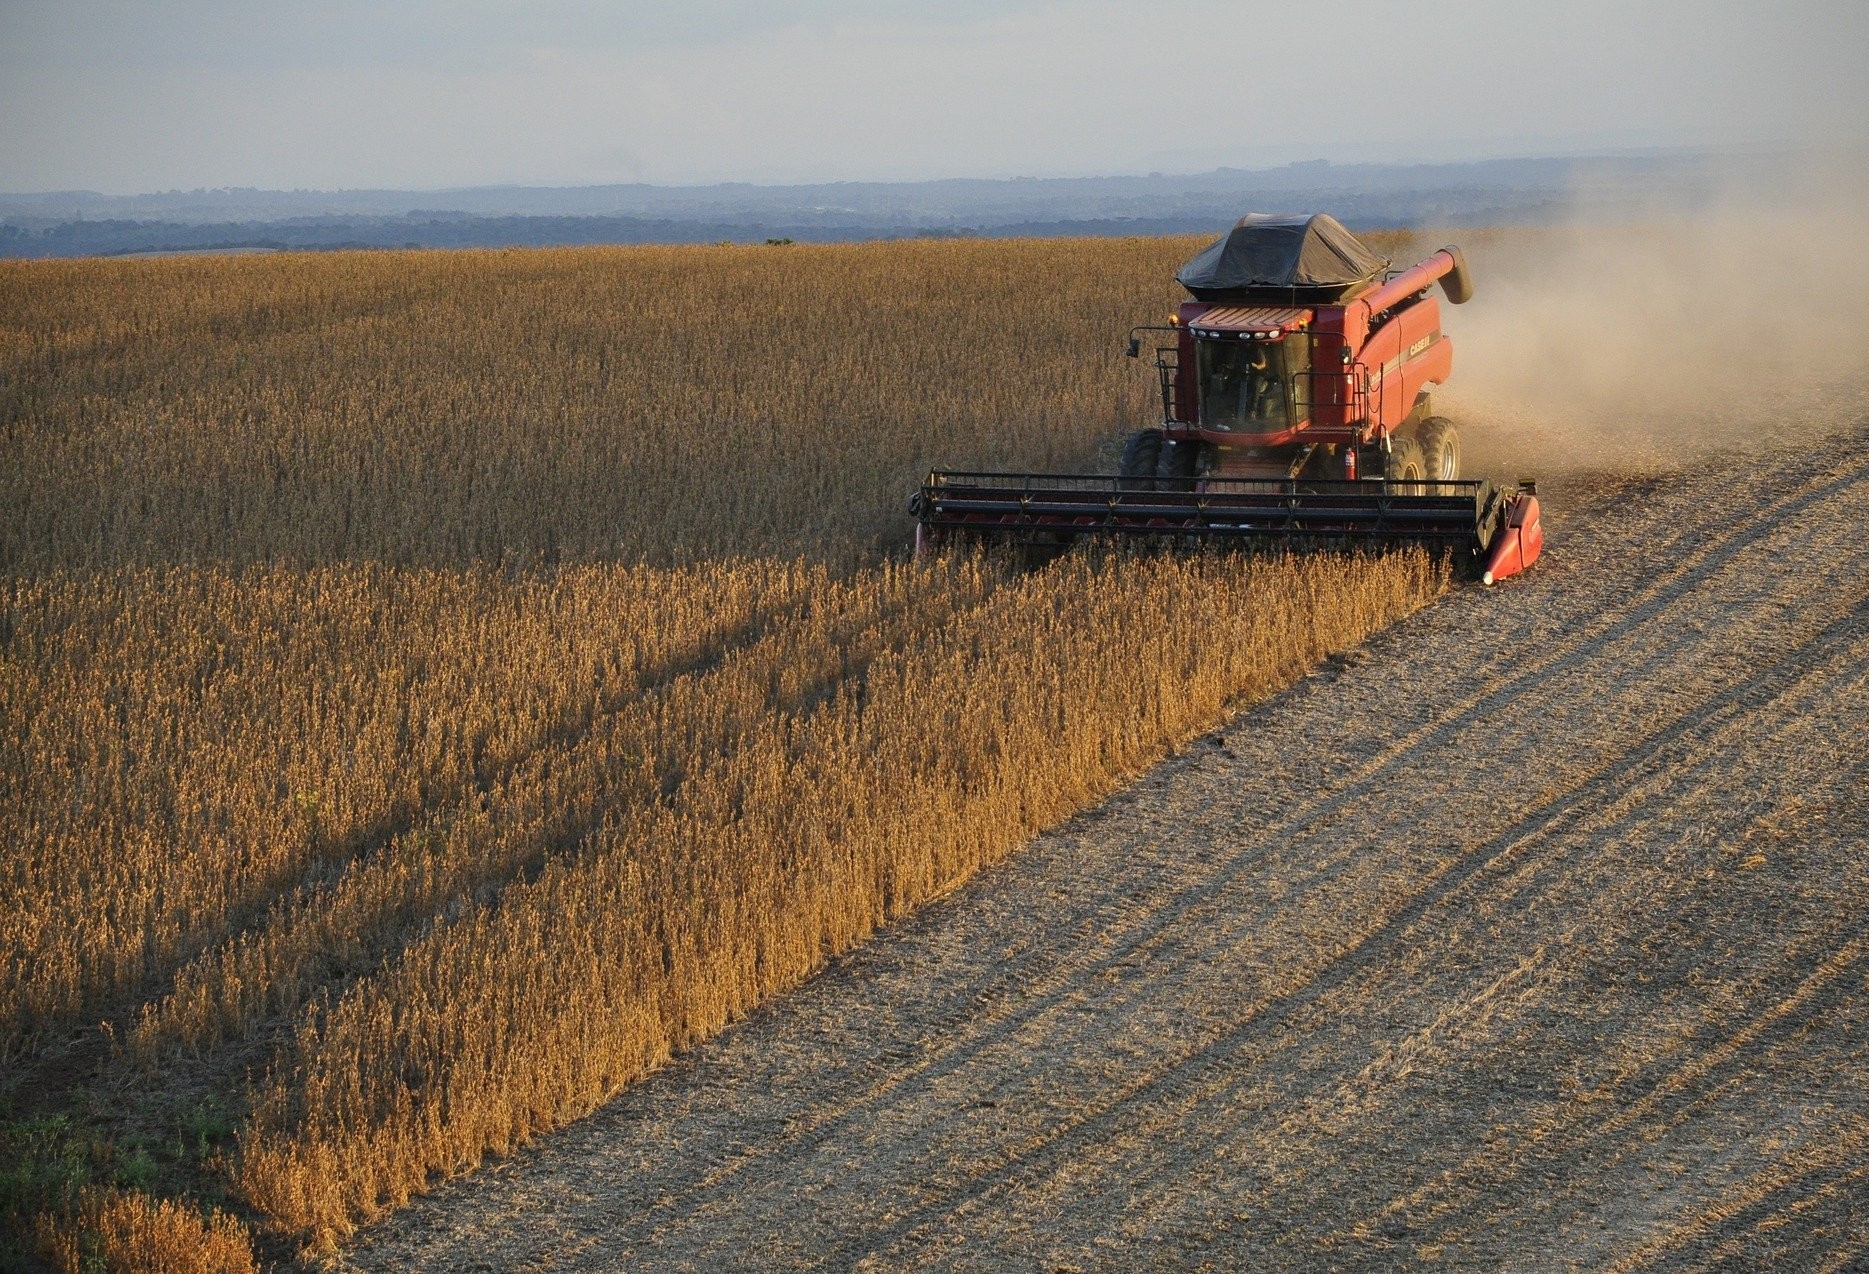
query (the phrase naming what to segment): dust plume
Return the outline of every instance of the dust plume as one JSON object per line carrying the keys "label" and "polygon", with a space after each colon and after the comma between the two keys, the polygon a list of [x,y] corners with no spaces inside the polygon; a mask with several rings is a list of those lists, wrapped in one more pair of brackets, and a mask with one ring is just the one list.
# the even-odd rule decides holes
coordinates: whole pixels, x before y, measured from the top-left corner
{"label": "dust plume", "polygon": [[1582,469],[1668,469],[1694,466],[1718,455],[1822,436],[1869,418],[1869,334],[1861,309],[1869,292],[1869,187],[1858,166],[1799,161],[1794,172],[1780,165],[1763,181],[1756,167],[1695,215],[1624,213],[1614,219],[1586,206],[1564,227],[1479,232],[1462,236],[1477,288],[1472,303],[1443,313],[1457,342],[1456,372],[1437,406],[1461,424],[1468,472],[1504,477]]}

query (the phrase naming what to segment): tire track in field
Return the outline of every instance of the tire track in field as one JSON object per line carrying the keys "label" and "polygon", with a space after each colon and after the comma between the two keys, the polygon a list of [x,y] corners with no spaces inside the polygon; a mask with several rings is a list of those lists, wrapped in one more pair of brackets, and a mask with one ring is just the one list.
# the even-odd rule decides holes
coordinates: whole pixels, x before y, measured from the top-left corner
{"label": "tire track in field", "polygon": [[[1467,1218],[1467,1237],[1474,1237],[1473,1216],[1505,1208],[1519,1227],[1553,1212],[1550,1190],[1522,1191],[1510,1198],[1513,1161],[1528,1152],[1543,1163],[1563,1162],[1570,1186],[1604,1199],[1611,1168],[1638,1182],[1644,1157],[1652,1175],[1670,1156],[1650,1149],[1672,1138],[1692,1145],[1709,1135],[1689,1123],[1715,1118],[1731,1122],[1737,1106],[1765,1124],[1780,1116],[1754,1089],[1762,1074],[1792,1083],[1805,1067],[1812,1032],[1843,1030],[1858,1005],[1854,989],[1869,949],[1858,925],[1835,913],[1828,933],[1809,931],[1806,913],[1759,919],[1754,941],[1785,950],[1741,969],[1745,1015],[1737,1019],[1711,1001],[1699,1005],[1692,1020],[1664,1040],[1633,1038],[1619,1065],[1607,1055],[1597,1068],[1615,1073],[1586,1100],[1617,1103],[1603,1122],[1544,1121],[1536,1139],[1518,1139],[1508,1148],[1492,1143],[1417,1188],[1393,1198],[1355,1229],[1365,1234],[1408,1221],[1417,1229]],[[1702,865],[1683,888],[1668,889],[1681,864],[1635,859],[1625,889],[1631,908],[1591,927],[1598,933],[1641,933],[1642,907],[1671,935],[1678,926],[1697,937],[1655,972],[1660,977],[1729,965],[1736,956],[1720,933],[1718,904],[1731,901],[1733,875],[1765,861],[1738,862],[1756,832],[1774,825],[1774,811],[1757,811],[1741,826],[1720,824],[1720,847],[1688,862]],[[1698,809],[1719,808],[1721,791],[1750,765],[1774,767],[1786,756],[1822,754],[1814,738],[1851,720],[1865,702],[1869,662],[1858,660],[1841,683],[1808,677],[1802,701],[1775,700],[1758,708],[1776,727],[1769,736],[1742,736],[1729,751],[1735,773],[1711,776],[1712,787],[1684,793],[1668,810],[1646,812],[1645,823],[1662,828],[1692,828]],[[1832,792],[1857,792],[1869,777],[1869,761],[1858,759],[1824,778]],[[1585,1267],[1609,1258],[1584,1253],[1554,1235],[1552,1250],[1570,1250]],[[1604,993],[1642,999],[1640,987],[1622,982]],[[1822,834],[1840,849],[1848,835],[1831,825]],[[1845,895],[1861,905],[1865,880],[1858,878]],[[1652,849],[1668,842],[1660,830],[1645,843]],[[1635,885],[1660,885],[1659,896]],[[1826,1075],[1830,1093],[1841,1081]],[[1841,696],[1843,707],[1824,707]]]}
{"label": "tire track in field", "polygon": [[[1557,647],[1528,662],[1507,654],[1517,669],[1502,686],[1481,686],[1431,720],[1394,740],[1350,775],[1342,788],[1323,793],[1253,835],[1259,843],[1289,839],[1297,831],[1368,800],[1395,764],[1464,730],[1510,711],[1556,673],[1574,668],[1606,645],[1642,631],[1647,623],[1729,565],[1736,556],[1819,502],[1857,486],[1869,473],[1869,455],[1856,454],[1819,476],[1790,464],[1806,481],[1752,511],[1723,536],[1700,541],[1635,595],[1628,610],[1597,616]],[[1026,988],[1020,998],[1007,997],[1002,1010],[970,1013],[971,1000],[937,1028],[945,1044],[883,1077],[866,1098],[838,1109],[822,1121],[801,1123],[778,1142],[756,1146],[664,1196],[655,1211],[673,1216],[686,1211],[688,1195],[710,1193],[763,1160],[784,1159],[820,1148],[849,1126],[882,1118],[877,1109],[887,1097],[906,1102],[967,1066],[1012,1033],[1058,1011],[1079,988],[1146,955],[1168,930],[1196,910],[1211,905],[1264,858],[1257,845],[1150,910],[1140,924],[1119,916],[1112,927],[1131,935],[1090,965],[1060,968],[1052,977],[1033,978],[1031,969],[1052,955],[1041,947],[1001,964],[994,985]],[[1124,900],[1143,907],[1148,889],[1175,869],[1166,862]],[[1673,522],[1676,539],[1695,538],[1699,529],[1686,522]],[[1833,537],[1840,540],[1852,533],[1840,522]],[[978,994],[992,994],[992,985],[975,988]]]}
{"label": "tire track in field", "polygon": [[[1714,766],[1722,757],[1714,749],[1740,728],[1735,719],[1742,708],[1768,706],[1806,680],[1816,679],[1841,658],[1859,662],[1869,650],[1869,600],[1861,600],[1801,649],[1828,647],[1811,666],[1783,663],[1708,701],[1688,719],[1665,722],[1618,760],[1526,817],[1507,832],[1457,863],[1301,982],[1257,1007],[1233,1030],[1147,1074],[1107,1103],[991,1172],[976,1177],[967,1191],[937,1201],[884,1232],[829,1252],[828,1264],[843,1265],[864,1250],[883,1254],[963,1204],[975,1205],[1106,1144],[1127,1142],[1179,1124],[1203,1102],[1217,1099],[1233,1078],[1235,1056],[1248,1041],[1292,1028],[1295,1018],[1373,968],[1407,938],[1421,921],[1490,871],[1500,870],[1568,817],[1608,802],[1606,798]],[[1842,952],[1786,1000],[1712,1054],[1694,1058],[1682,1073],[1663,1078],[1649,1096],[1612,1122],[1611,1132],[1627,1125],[1666,1094],[1731,1057],[1759,1030],[1781,1018],[1869,950],[1869,936]],[[1595,847],[1575,840],[1535,866],[1538,876],[1552,876]],[[1134,1117],[1137,1125],[1125,1127],[1125,1111],[1171,1086],[1178,1091],[1158,1104],[1172,1108],[1151,1120],[1148,1111]],[[1183,1146],[1197,1158],[1212,1138],[1180,1137]],[[1680,776],[1666,774],[1670,753],[1688,758]],[[1200,1081],[1213,1071],[1212,1091],[1203,1091]],[[1172,978],[1180,969],[1167,968],[1159,975]]]}
{"label": "tire track in field", "polygon": [[[1746,1080],[1745,1070],[1786,1045],[1847,1001],[1853,990],[1846,978],[1859,978],[1868,966],[1869,936],[1861,936],[1833,950],[1817,950],[1794,971],[1799,980],[1789,996],[1763,1005],[1733,1030],[1702,1041],[1706,1048],[1695,1052],[1692,1039],[1682,1039],[1680,1048],[1661,1056],[1617,1087],[1633,1098],[1599,1123],[1562,1126],[1538,1140],[1537,1152],[1546,1159],[1589,1153],[1591,1166],[1600,1173],[1678,1122],[1692,1107],[1708,1103]],[[1472,1156],[1425,1185],[1394,1198],[1368,1218],[1332,1236],[1339,1243],[1405,1218],[1412,1229],[1430,1229],[1474,1208],[1483,1187],[1454,1188],[1458,1180],[1479,1177],[1488,1186],[1511,1180],[1510,1163],[1526,1149],[1517,1143]]]}
{"label": "tire track in field", "polygon": [[[1762,1007],[1737,1035],[1699,1030],[1700,1044],[1725,1056],[1712,1056],[1683,1046],[1686,1059],[1664,1053],[1634,1071],[1618,1088],[1644,1093],[1635,1107],[1622,1109],[1608,1127],[1576,1128],[1579,1144],[1634,1124],[1653,1105],[1674,1094],[1683,1103],[1705,1100],[1706,1083],[1699,1084],[1702,1096],[1692,1096],[1688,1086],[1709,1077],[1719,1066],[1745,1061],[1755,1052],[1778,1047],[1786,1035],[1804,1027],[1837,1005],[1848,991],[1840,976],[1863,959],[1862,942],[1837,950],[1815,950],[1804,960],[1802,992]],[[1585,914],[1570,914],[1560,935],[1527,921],[1516,944],[1497,943],[1510,951],[1535,942],[1532,952],[1494,979],[1491,966],[1471,974],[1483,984],[1475,994],[1461,998],[1434,1020],[1397,1043],[1378,1042],[1371,1063],[1351,1077],[1327,1081],[1330,1094],[1320,1099],[1315,1088],[1287,1094],[1303,1097],[1302,1109],[1275,1122],[1278,1145],[1286,1145],[1308,1126],[1324,1136],[1335,1131],[1326,1125],[1379,1073],[1426,1051],[1428,1042],[1491,1006],[1508,989],[1541,982],[1548,991],[1552,978],[1547,958],[1554,943],[1568,949],[1578,929],[1614,929]],[[1449,1188],[1459,1179],[1483,1170],[1495,1181],[1522,1147],[1515,1145],[1508,1150],[1488,1150],[1464,1160],[1413,1192],[1392,1200],[1362,1221],[1346,1225],[1320,1241],[1327,1246],[1362,1241],[1392,1220],[1418,1230],[1472,1205],[1479,1188],[1458,1195]],[[1639,904],[1639,893],[1664,872],[1627,872],[1620,896],[1592,895],[1589,906],[1598,912],[1622,913]],[[1722,774],[1706,774],[1692,787],[1670,784],[1674,795],[1650,815],[1657,819],[1705,800],[1725,780]],[[1388,989],[1378,984],[1364,990],[1358,999],[1318,1011],[1308,1029],[1369,1012]],[[1498,898],[1498,910],[1526,912],[1551,894],[1528,894],[1522,883],[1507,881],[1499,888],[1527,896]],[[1222,1148],[1230,1135],[1201,1136],[1179,1136],[1183,1148],[1195,1157]],[[1234,1068],[1264,1065],[1281,1045],[1275,1039],[1249,1057],[1242,1053]],[[1546,861],[1518,872],[1521,881],[1530,873],[1549,875],[1562,861]],[[1730,746],[1695,769],[1704,770],[1735,755]],[[1234,1091],[1217,1087],[1207,1098],[1224,1106]],[[1178,1111],[1177,1118],[1198,1113],[1192,1101]],[[1540,1151],[1549,1154],[1553,1141],[1541,1139]],[[1302,1155],[1310,1142],[1301,1142],[1294,1154]],[[1424,1208],[1425,1201],[1437,1195],[1440,1202]],[[1546,977],[1528,976],[1542,969]]]}
{"label": "tire track in field", "polygon": [[[1737,1260],[1754,1269],[1770,1264],[1783,1268],[1818,1265],[1811,1250],[1836,1237],[1866,1241],[1861,1231],[1863,1200],[1869,1193],[1869,1133],[1859,1132],[1819,1163],[1791,1166],[1745,1184],[1757,1197],[1697,1216],[1687,1231],[1668,1234],[1662,1243],[1611,1267],[1615,1271],[1667,1268],[1706,1268]],[[1771,1250],[1769,1259],[1761,1260],[1760,1246]]]}
{"label": "tire track in field", "polygon": [[[1857,1216],[1864,1193],[1869,1189],[1869,1127],[1858,1127],[1853,1134],[1845,1134],[1801,1162],[1783,1160],[1743,1183],[1736,1195],[1696,1215],[1687,1222],[1608,1267],[1606,1274],[1628,1274],[1654,1268],[1707,1268],[1745,1254],[1742,1245],[1768,1237],[1782,1261],[1794,1255],[1783,1251],[1787,1239],[1824,1238],[1824,1230],[1847,1234],[1846,1224]],[[1750,1258],[1753,1269],[1759,1264],[1755,1255]]]}
{"label": "tire track in field", "polygon": [[[1845,934],[1841,948],[1810,948],[1784,967],[1806,982],[1787,999],[1759,1004],[1745,1022],[1709,1016],[1665,1048],[1649,1040],[1650,1060],[1624,1071],[1592,1100],[1640,1100],[1619,1110],[1606,1126],[1563,1125],[1537,1143],[1538,1154],[1550,1160],[1564,1144],[1595,1154],[1597,1173],[1643,1143],[1678,1126],[1691,1110],[1748,1078],[1748,1067],[1769,1066],[1786,1042],[1850,1005],[1850,978],[1861,966],[1864,945]],[[1745,704],[1775,725],[1769,737],[1727,728],[1721,754],[1708,762],[1732,761],[1690,783],[1689,776],[1672,777],[1663,790],[1667,798],[1641,807],[1645,826],[1691,826],[1697,810],[1719,807],[1723,787],[1756,756],[1795,755],[1826,722],[1848,721],[1848,714],[1807,715],[1840,688],[1826,677],[1840,666],[1853,672],[1841,689],[1860,704],[1868,661],[1859,642],[1816,665],[1788,653],[1781,666],[1798,665],[1802,674],[1786,694]],[[1578,907],[1565,911],[1567,932],[1582,927],[1597,934],[1639,931],[1644,908],[1658,920],[1703,913],[1719,895],[1714,881],[1733,866],[1701,859],[1703,874],[1687,877],[1687,888],[1668,890],[1682,868],[1636,857],[1608,883],[1620,894],[1603,895],[1600,879],[1592,880]],[[1524,1146],[1506,1151],[1491,1145],[1410,1193],[1391,1200],[1368,1220],[1335,1232],[1339,1244],[1409,1221],[1416,1231],[1444,1217],[1471,1214],[1488,1189],[1498,1190],[1506,1165]],[[1493,908],[1507,914],[1564,904],[1551,893],[1517,885],[1504,891]],[[1860,762],[1835,776],[1833,790],[1855,791],[1869,774],[1869,763]],[[1770,812],[1755,812],[1736,832],[1724,824],[1720,838],[1746,844],[1750,831],[1769,823]],[[1547,938],[1550,930],[1526,921],[1522,944]],[[1508,951],[1514,944],[1495,931],[1492,944]],[[1579,895],[1578,877],[1554,880]],[[1622,1142],[1608,1147],[1592,1143],[1621,1134]],[[1744,704],[1749,694],[1741,686],[1735,695]],[[1450,1189],[1465,1178],[1465,1190]]]}

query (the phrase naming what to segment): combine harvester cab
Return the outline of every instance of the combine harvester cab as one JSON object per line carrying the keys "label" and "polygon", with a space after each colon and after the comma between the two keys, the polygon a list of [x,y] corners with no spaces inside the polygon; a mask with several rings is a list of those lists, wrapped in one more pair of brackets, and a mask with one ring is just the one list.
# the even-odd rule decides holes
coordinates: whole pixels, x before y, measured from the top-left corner
{"label": "combine harvester cab", "polygon": [[1451,303],[1466,302],[1472,290],[1460,250],[1447,247],[1398,274],[1330,216],[1272,216],[1249,214],[1176,274],[1191,296],[1163,326],[1131,330],[1128,354],[1140,356],[1144,331],[1170,335],[1155,350],[1163,423],[1130,436],[1115,475],[933,472],[914,500],[918,551],[955,538],[993,539],[1056,547],[1085,535],[1200,541],[1270,542],[1292,546],[1420,544],[1450,555],[1464,571],[1492,583],[1532,564],[1542,548],[1542,528],[1533,484],[1508,491],[1461,477],[1459,437],[1451,421],[1433,414],[1430,390],[1452,374],[1452,347],[1430,288],[1438,282]]}

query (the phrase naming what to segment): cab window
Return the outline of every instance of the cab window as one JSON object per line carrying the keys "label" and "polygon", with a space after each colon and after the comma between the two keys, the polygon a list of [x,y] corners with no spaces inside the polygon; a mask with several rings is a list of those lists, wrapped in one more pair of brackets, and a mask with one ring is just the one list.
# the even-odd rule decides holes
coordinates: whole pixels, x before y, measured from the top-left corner
{"label": "cab window", "polygon": [[1268,432],[1287,429],[1292,421],[1289,382],[1292,361],[1306,362],[1303,340],[1244,340],[1232,338],[1197,340],[1196,351],[1202,425],[1210,428]]}

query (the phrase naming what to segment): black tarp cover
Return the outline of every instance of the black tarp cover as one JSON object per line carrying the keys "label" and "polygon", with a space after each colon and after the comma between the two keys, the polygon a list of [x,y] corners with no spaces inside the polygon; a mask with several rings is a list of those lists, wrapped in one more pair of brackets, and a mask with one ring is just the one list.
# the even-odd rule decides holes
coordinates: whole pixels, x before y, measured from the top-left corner
{"label": "black tarp cover", "polygon": [[1391,262],[1373,253],[1333,217],[1326,214],[1253,214],[1243,216],[1230,231],[1183,266],[1175,277],[1198,301],[1243,300],[1274,292],[1291,299],[1320,302],[1336,300],[1385,271]]}

